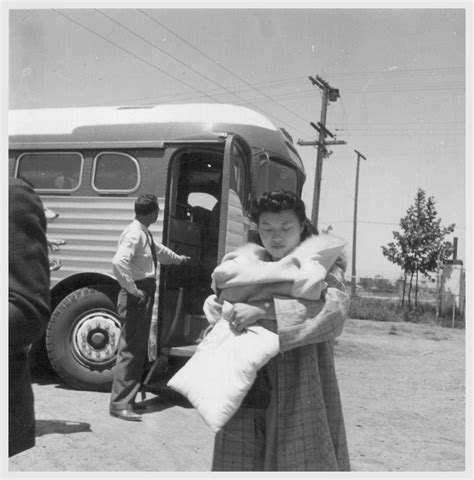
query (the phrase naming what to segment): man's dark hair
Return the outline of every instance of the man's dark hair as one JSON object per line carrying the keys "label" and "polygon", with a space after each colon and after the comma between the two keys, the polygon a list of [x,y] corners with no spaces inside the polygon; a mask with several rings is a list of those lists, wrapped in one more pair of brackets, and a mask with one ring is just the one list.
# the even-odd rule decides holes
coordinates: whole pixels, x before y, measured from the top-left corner
{"label": "man's dark hair", "polygon": [[159,211],[158,201],[156,196],[152,194],[141,194],[135,202],[135,215],[147,215]]}
{"label": "man's dark hair", "polygon": [[293,210],[300,223],[303,227],[301,238],[302,241],[314,234],[318,234],[317,230],[306,216],[305,205],[303,201],[293,192],[282,190],[278,190],[270,192],[266,192],[259,196],[252,204],[252,220],[258,224],[260,216],[263,212],[273,212],[277,213],[283,210]]}

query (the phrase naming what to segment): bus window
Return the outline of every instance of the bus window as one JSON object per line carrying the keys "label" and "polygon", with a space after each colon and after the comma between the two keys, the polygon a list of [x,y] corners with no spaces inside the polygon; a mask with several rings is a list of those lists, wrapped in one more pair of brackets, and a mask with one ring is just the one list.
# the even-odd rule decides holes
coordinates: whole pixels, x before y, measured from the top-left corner
{"label": "bus window", "polygon": [[25,153],[19,156],[17,166],[16,177],[21,178],[29,182],[36,190],[49,190],[65,192],[73,191],[77,189],[80,182],[83,159],[81,154],[73,152],[62,153],[52,152],[35,152],[31,153]]}
{"label": "bus window", "polygon": [[296,170],[280,162],[274,156],[269,160],[266,158],[262,158],[259,163],[257,195],[259,195],[265,192],[280,189],[291,191],[297,193],[297,175]]}
{"label": "bus window", "polygon": [[134,190],[138,187],[140,178],[139,171],[139,165],[136,159],[128,154],[117,152],[102,152],[96,156],[94,161],[93,188],[99,192],[112,193],[128,193]]}
{"label": "bus window", "polygon": [[187,203],[192,207],[190,208],[199,207],[204,208],[211,211],[217,202],[217,198],[209,193],[192,192],[188,197]]}
{"label": "bus window", "polygon": [[200,209],[210,212],[214,207],[220,196],[220,187],[222,164],[222,153],[210,150],[184,150],[178,153],[172,163],[172,176],[171,180],[172,184],[170,189],[172,197],[170,209],[171,215],[182,220],[192,220],[200,215],[196,212]]}

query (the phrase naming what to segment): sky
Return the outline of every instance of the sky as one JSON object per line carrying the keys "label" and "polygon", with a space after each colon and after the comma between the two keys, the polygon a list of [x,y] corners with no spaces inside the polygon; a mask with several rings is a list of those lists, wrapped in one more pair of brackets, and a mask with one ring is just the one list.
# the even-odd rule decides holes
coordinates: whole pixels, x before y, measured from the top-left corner
{"label": "sky", "polygon": [[[466,101],[466,61],[471,50],[466,51],[466,3],[447,2],[444,8],[425,7],[417,8],[316,8],[308,3],[302,9],[275,2],[272,7],[248,8],[177,8],[63,8],[24,9],[18,1],[8,14],[8,101],[10,109],[73,106],[211,102],[232,103],[246,106],[265,114],[276,126],[285,128],[295,140],[316,140],[317,133],[309,124],[321,120],[321,91],[307,78],[318,75],[340,91],[340,97],[328,107],[326,127],[346,144],[329,147],[332,153],[323,163],[319,217],[319,230],[332,226],[333,233],[347,240],[348,278],[351,269],[356,160],[356,149],[367,158],[360,162],[357,235],[357,276],[381,276],[395,280],[402,272],[382,255],[381,247],[389,242],[420,187],[434,197],[442,225],[457,224],[451,239],[458,237],[458,258],[466,261],[466,194],[471,185],[466,179],[466,115],[471,116]],[[302,195],[310,214],[313,198],[316,149],[311,146],[297,146],[308,175]]]}

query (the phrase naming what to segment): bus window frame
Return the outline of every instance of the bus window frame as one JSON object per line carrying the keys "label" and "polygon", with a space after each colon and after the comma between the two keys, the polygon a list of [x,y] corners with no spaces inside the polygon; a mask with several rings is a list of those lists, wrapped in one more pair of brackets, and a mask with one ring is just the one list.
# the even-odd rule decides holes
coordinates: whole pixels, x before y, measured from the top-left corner
{"label": "bus window frame", "polygon": [[[242,163],[244,176],[243,177],[244,186],[241,199],[239,193],[236,189],[237,193],[242,202],[245,216],[249,216],[251,208],[250,205],[251,179],[251,168],[252,156],[250,155],[246,157],[244,149],[240,142],[245,139],[240,140],[239,137],[234,136],[234,141],[232,146],[239,151],[239,157]],[[230,187],[230,180],[229,185]]]}
{"label": "bus window frame", "polygon": [[79,179],[78,183],[76,187],[71,189],[47,188],[38,188],[34,186],[34,190],[41,194],[45,193],[54,195],[55,194],[70,194],[75,192],[81,187],[83,179],[84,165],[85,160],[84,156],[81,152],[75,151],[41,151],[33,150],[20,153],[16,159],[15,165],[14,176],[16,178],[23,178],[18,176],[20,168],[20,164],[22,156],[31,155],[75,155],[79,156],[81,162],[79,172]]}
{"label": "bus window frame", "polygon": [[[134,157],[130,154],[125,152],[110,150],[104,150],[106,151],[101,151],[95,155],[92,160],[91,187],[93,191],[100,195],[113,195],[120,194],[118,195],[130,194],[136,192],[139,188],[141,184],[141,173],[140,162]],[[96,174],[98,159],[102,154],[108,154],[119,155],[127,157],[135,164],[137,171],[137,182],[135,186],[131,189],[103,189],[97,188],[95,184]]]}

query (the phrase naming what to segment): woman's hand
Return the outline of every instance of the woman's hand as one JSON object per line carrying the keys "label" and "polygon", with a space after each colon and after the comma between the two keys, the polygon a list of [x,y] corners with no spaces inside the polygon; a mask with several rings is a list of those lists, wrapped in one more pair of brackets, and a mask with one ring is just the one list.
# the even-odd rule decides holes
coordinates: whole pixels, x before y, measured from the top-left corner
{"label": "woman's hand", "polygon": [[251,305],[244,303],[234,303],[233,310],[229,320],[230,325],[233,330],[240,332],[247,328],[248,326],[252,325],[259,319],[265,317],[265,310],[257,306]]}

